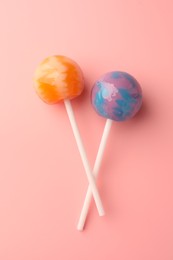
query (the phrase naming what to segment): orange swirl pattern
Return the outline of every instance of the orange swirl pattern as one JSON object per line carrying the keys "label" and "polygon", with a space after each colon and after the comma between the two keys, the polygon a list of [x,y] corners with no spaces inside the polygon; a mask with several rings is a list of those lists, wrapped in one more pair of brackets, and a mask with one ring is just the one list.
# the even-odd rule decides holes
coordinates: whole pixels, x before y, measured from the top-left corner
{"label": "orange swirl pattern", "polygon": [[40,64],[37,68],[34,77],[34,86],[39,97],[44,101],[49,104],[54,104],[59,102],[65,99],[72,99],[80,95],[84,88],[84,82],[82,72],[80,68],[77,63],[70,59],[64,56],[52,56],[47,58],[42,62]]}

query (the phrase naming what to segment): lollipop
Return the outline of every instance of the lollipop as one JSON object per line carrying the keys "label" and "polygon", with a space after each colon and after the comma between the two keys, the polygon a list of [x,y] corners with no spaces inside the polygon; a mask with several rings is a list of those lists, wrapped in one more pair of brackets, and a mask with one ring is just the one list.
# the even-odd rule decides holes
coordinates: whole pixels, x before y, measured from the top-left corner
{"label": "lollipop", "polygon": [[70,100],[80,95],[84,88],[84,82],[82,73],[80,67],[72,60],[66,57],[62,56],[53,56],[47,58],[40,64],[36,70],[34,78],[34,85],[37,93],[42,100],[49,104],[55,104],[61,101],[64,101],[65,106],[77,144],[80,154],[85,170],[92,192],[98,211],[100,216],[104,215],[104,211],[100,197],[95,183],[95,179],[92,174],[91,170],[82,141],[74,115]]}
{"label": "lollipop", "polygon": [[[113,121],[112,120],[120,122],[125,121],[133,117],[139,110],[142,104],[142,91],[140,86],[136,79],[126,72],[114,71],[106,74],[96,81],[93,87],[91,95],[91,99],[92,105],[96,112],[107,119],[103,133],[98,152],[93,171],[95,178],[97,177],[103,156],[104,148],[105,150],[106,143],[111,127]],[[79,230],[83,230],[83,229],[91,201],[92,195],[90,186],[89,185],[81,213],[77,228]]]}

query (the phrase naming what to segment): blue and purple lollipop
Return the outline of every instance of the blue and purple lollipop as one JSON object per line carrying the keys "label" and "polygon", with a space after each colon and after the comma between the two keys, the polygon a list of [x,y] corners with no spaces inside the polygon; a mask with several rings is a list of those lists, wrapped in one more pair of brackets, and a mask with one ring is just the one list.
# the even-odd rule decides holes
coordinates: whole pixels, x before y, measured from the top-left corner
{"label": "blue and purple lollipop", "polygon": [[116,121],[125,121],[133,117],[139,110],[142,104],[142,91],[140,86],[136,79],[128,73],[124,72],[117,71],[113,71],[105,74],[100,78],[96,81],[93,87],[91,95],[92,104],[96,112],[100,115],[106,118]]}
{"label": "blue and purple lollipop", "polygon": [[[93,87],[91,94],[91,98],[92,104],[96,112],[103,117],[107,118],[105,126],[99,148],[93,171],[95,178],[97,178],[100,167],[107,140],[111,127],[113,121],[111,120],[122,122],[120,121],[125,121],[133,117],[139,110],[142,104],[142,91],[140,86],[136,79],[128,73],[124,72],[117,71],[113,71],[106,74],[96,81]],[[89,187],[86,195],[84,203],[79,220],[77,228],[82,231],[86,220],[92,197],[91,187]]]}

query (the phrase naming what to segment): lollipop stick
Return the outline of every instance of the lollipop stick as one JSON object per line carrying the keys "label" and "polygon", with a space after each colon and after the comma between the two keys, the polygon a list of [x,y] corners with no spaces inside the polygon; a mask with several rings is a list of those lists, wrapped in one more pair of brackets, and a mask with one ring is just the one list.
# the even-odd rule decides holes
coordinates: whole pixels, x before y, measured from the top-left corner
{"label": "lollipop stick", "polygon": [[[98,174],[103,156],[104,151],[111,127],[112,123],[112,120],[108,119],[107,120],[105,126],[100,144],[97,155],[93,171],[93,174],[95,178],[99,175]],[[87,215],[91,201],[92,197],[92,193],[91,186],[89,186],[87,192],[83,206],[79,220],[77,227],[78,230],[81,231],[83,230]]]}
{"label": "lollipop stick", "polygon": [[71,125],[76,141],[78,148],[85,170],[91,189],[98,211],[100,216],[102,216],[104,215],[104,211],[102,203],[100,197],[95,181],[94,175],[93,175],[88,161],[84,147],[79,131],[75,118],[71,104],[72,103],[68,100],[64,100],[64,102],[66,109]]}

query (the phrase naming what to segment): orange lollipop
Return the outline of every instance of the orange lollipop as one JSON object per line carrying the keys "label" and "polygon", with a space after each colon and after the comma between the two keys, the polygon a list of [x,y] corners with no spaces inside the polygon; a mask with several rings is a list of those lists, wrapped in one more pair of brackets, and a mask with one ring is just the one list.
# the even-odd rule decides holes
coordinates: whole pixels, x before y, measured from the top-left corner
{"label": "orange lollipop", "polygon": [[42,100],[49,104],[53,104],[57,103],[62,100],[75,98],[80,95],[84,88],[84,82],[82,72],[80,68],[77,63],[70,59],[64,56],[52,56],[47,58],[40,64],[36,70],[34,79],[35,83],[35,87],[36,91]]}
{"label": "orange lollipop", "polygon": [[77,144],[86,173],[93,195],[100,217],[104,215],[104,211],[100,197],[95,183],[95,179],[92,174],[91,168],[89,164],[83,144],[76,121],[74,115],[70,100],[80,95],[84,88],[84,81],[82,72],[80,68],[77,63],[70,59],[64,56],[53,56],[45,59],[40,64],[36,70],[34,78],[34,85],[37,93],[41,99],[45,102],[49,104],[55,104],[61,101],[65,101],[64,102],[67,112]]}

